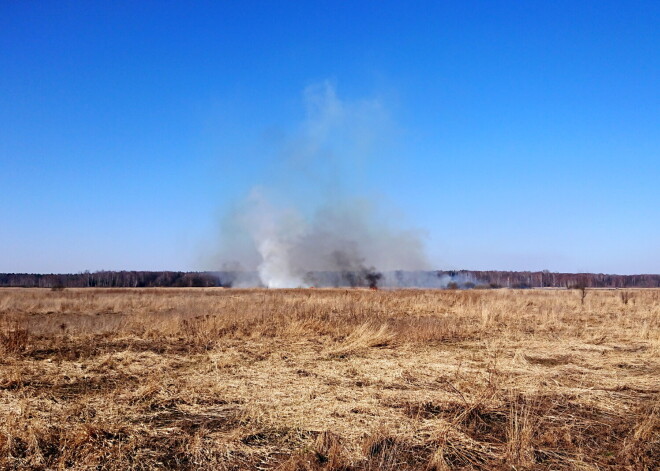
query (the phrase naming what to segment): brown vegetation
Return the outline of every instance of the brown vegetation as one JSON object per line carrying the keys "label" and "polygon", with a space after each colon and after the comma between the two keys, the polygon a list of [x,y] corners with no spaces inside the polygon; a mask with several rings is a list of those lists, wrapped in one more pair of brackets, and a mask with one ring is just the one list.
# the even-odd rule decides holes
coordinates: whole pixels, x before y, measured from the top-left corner
{"label": "brown vegetation", "polygon": [[276,469],[285,470],[614,469],[651,470],[660,467],[660,290],[586,290],[584,297],[576,290],[375,291],[363,290],[228,290],[213,289],[0,289],[0,469]]}

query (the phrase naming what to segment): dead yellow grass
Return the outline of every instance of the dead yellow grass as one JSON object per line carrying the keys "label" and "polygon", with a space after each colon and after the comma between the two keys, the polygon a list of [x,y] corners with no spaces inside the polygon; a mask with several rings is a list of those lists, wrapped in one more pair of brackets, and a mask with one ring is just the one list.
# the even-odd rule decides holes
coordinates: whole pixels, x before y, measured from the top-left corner
{"label": "dead yellow grass", "polygon": [[0,469],[277,469],[286,470],[613,469],[652,470],[660,465],[660,290],[588,290],[583,302],[578,291],[542,290],[442,291],[150,289],[72,289],[56,292],[34,289],[0,289]]}

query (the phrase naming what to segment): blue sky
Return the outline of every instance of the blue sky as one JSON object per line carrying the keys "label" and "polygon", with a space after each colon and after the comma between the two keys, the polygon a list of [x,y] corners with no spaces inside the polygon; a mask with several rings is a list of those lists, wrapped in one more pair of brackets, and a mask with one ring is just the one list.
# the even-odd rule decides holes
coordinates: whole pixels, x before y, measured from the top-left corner
{"label": "blue sky", "polygon": [[531,2],[179,2],[7,1],[0,3],[0,272],[73,272],[104,269],[211,269],[222,216],[256,185],[267,185],[281,167],[282,148],[305,117],[305,89],[328,82],[345,103],[376,102],[387,118],[387,128],[376,154],[347,180],[405,216],[405,224],[423,230],[431,264],[438,268],[586,271],[614,273],[659,273],[660,265],[660,2]]}

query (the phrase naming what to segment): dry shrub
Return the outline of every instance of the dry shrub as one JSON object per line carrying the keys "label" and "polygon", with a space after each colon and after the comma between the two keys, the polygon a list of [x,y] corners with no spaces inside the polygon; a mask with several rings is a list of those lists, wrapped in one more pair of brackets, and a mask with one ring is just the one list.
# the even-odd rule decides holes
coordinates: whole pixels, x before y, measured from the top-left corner
{"label": "dry shrub", "polygon": [[360,468],[367,470],[383,470],[414,469],[415,465],[423,465],[426,457],[419,455],[415,456],[415,450],[412,444],[393,433],[385,429],[379,429],[367,437],[364,441],[362,447],[365,459]]}
{"label": "dry shrub", "polygon": [[619,455],[622,462],[627,462],[633,467],[639,469],[651,469],[658,464],[658,460],[660,456],[660,400],[648,410],[643,410],[631,433],[625,438],[624,443]]}
{"label": "dry shrub", "polygon": [[15,321],[4,322],[0,322],[0,350],[4,353],[13,354],[20,353],[26,350],[29,342],[29,331],[22,323]]}
{"label": "dry shrub", "polygon": [[285,461],[276,467],[277,471],[315,471],[319,470],[330,471],[348,471],[354,469],[346,456],[340,437],[328,431],[320,432],[311,447],[302,449],[297,451]]}
{"label": "dry shrub", "polygon": [[358,326],[342,341],[328,352],[331,357],[343,358],[351,355],[355,355],[363,353],[371,348],[381,348],[391,345],[395,338],[395,335],[390,330],[389,326],[385,324],[381,325],[377,325],[371,322],[368,322]]}
{"label": "dry shrub", "polygon": [[510,400],[509,417],[507,430],[505,459],[513,468],[530,468],[535,462],[534,450],[532,443],[534,438],[535,426],[538,422],[538,415],[534,414],[533,410],[534,406],[526,397],[518,395]]}
{"label": "dry shrub", "polygon": [[500,459],[500,454],[491,445],[477,440],[453,426],[443,422],[439,427],[434,442],[436,448],[429,461],[429,469],[433,470],[442,471],[452,469],[489,469],[491,464],[493,464]]}

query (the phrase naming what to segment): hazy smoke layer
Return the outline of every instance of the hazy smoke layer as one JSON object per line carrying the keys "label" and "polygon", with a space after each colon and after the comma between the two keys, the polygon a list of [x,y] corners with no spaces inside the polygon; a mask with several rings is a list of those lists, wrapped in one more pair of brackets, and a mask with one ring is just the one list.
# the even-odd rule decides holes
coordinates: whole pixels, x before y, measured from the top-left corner
{"label": "hazy smoke layer", "polygon": [[[373,283],[382,288],[414,288],[437,289],[445,288],[464,289],[470,289],[478,286],[482,287],[490,285],[486,282],[481,281],[471,274],[462,272],[444,271],[424,271],[420,270],[410,271],[398,270],[394,271],[385,271],[381,273],[371,272],[365,276],[364,272],[320,271],[310,271],[305,274],[305,281],[309,286],[326,287],[342,287],[369,286]],[[257,271],[220,271],[211,273],[216,276],[220,286],[229,287],[245,287],[264,286]]]}
{"label": "hazy smoke layer", "polygon": [[339,100],[331,84],[325,83],[305,89],[307,117],[285,148],[282,164],[286,177],[283,181],[253,188],[247,198],[232,213],[225,223],[223,238],[225,245],[223,259],[231,264],[232,271],[239,267],[246,272],[256,270],[263,285],[274,288],[338,285],[345,286],[376,286],[382,279],[382,271],[407,270],[421,270],[427,267],[421,233],[415,230],[401,228],[401,222],[392,218],[393,211],[379,206],[360,191],[361,183],[359,176],[370,169],[369,156],[387,127],[387,115],[378,101],[347,102]]}

